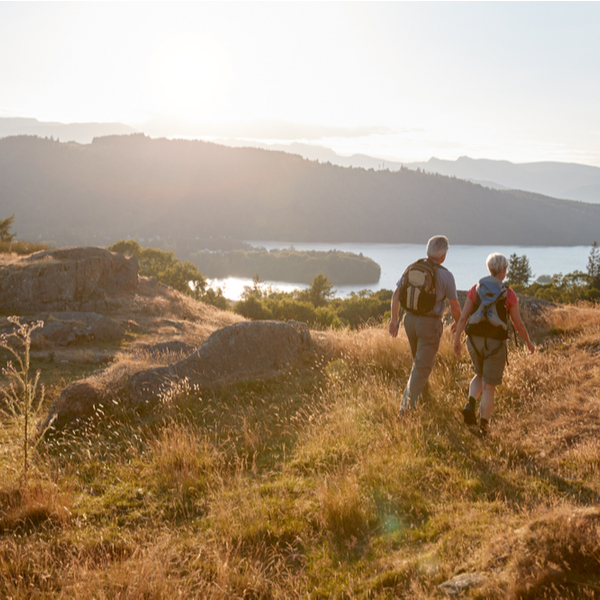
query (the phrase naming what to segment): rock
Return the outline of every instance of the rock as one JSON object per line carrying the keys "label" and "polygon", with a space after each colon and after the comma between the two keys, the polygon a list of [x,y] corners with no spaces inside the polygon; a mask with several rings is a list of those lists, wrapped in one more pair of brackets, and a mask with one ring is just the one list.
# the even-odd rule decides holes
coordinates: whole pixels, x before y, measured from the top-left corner
{"label": "rock", "polygon": [[[283,368],[299,361],[306,352],[314,349],[307,324],[292,322],[288,323],[269,321],[257,322],[243,322],[223,328],[213,333],[199,349],[171,366],[147,370],[130,377],[129,382],[133,400],[137,403],[142,403],[156,397],[172,383],[185,378],[193,385],[210,387],[273,376]],[[42,432],[51,422],[54,429],[60,429],[78,419],[82,420],[93,416],[101,405],[110,406],[92,375],[89,379],[77,381],[66,387],[52,405],[46,420],[41,427]],[[167,343],[169,349],[173,348],[184,349],[189,345],[176,341]],[[155,348],[165,346],[158,343]]]}
{"label": "rock", "polygon": [[443,583],[438,586],[438,590],[443,594],[451,596],[455,596],[460,594],[465,590],[471,587],[479,585],[484,582],[485,578],[484,573],[477,573],[462,574]]}
{"label": "rock", "polygon": [[287,365],[297,362],[306,351],[312,350],[312,343],[308,327],[301,323],[288,323],[272,321],[259,321],[255,322],[243,322],[225,327],[213,333],[200,348],[189,356],[170,366],[151,369],[131,376],[129,380],[132,397],[135,402],[140,403],[156,397],[173,383],[179,380],[187,379],[191,385],[197,385],[201,387],[211,387],[248,380],[273,376]]}
{"label": "rock", "polygon": [[91,340],[104,341],[121,340],[125,335],[125,330],[121,325],[112,319],[98,313],[88,312],[64,311],[66,312],[56,312],[40,317],[44,323],[44,327],[34,332],[33,341],[39,344],[39,338],[45,338],[57,345],[64,346],[74,343]]}
{"label": "rock", "polygon": [[107,317],[101,316],[103,317],[90,327],[90,333],[93,338],[99,341],[111,341],[123,339],[125,335],[125,330],[119,323]]}
{"label": "rock", "polygon": [[109,298],[135,294],[138,287],[138,260],[134,257],[128,258],[101,248],[89,247],[85,248],[66,248],[39,252],[0,267],[0,309],[6,313],[34,313],[49,310],[82,309],[100,311],[109,309]]}
{"label": "rock", "polygon": [[95,409],[102,403],[102,397],[99,389],[89,380],[74,381],[66,387],[52,405],[45,421],[40,427],[40,431],[44,431],[50,424],[55,429],[61,429],[66,425],[78,420],[84,420],[90,418],[95,414]]}
{"label": "rock", "polygon": [[59,321],[55,321],[53,322],[45,323],[43,328],[35,331],[33,335],[33,340],[34,344],[39,343],[39,338],[43,337],[57,345],[65,346],[75,342],[86,335],[81,331],[86,327],[81,327],[77,325],[70,324]]}

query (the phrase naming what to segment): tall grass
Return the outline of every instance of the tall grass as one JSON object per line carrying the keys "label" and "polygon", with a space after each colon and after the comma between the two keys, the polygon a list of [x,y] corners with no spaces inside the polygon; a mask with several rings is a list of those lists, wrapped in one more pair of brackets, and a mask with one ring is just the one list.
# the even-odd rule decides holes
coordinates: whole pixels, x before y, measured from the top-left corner
{"label": "tall grass", "polygon": [[[600,498],[600,427],[597,340],[600,309],[581,306],[557,309],[540,320],[536,340],[541,351],[531,356],[512,346],[503,386],[499,386],[490,439],[483,442],[465,427],[460,413],[472,374],[467,355],[454,356],[450,331],[445,331],[427,393],[417,409],[403,421],[397,418],[399,399],[412,364],[404,335],[393,341],[384,329],[315,333],[316,354],[311,362],[287,370],[271,381],[247,383],[215,391],[197,389],[184,383],[167,393],[152,413],[124,411],[102,419],[85,432],[54,438],[42,449],[45,467],[36,502],[46,507],[36,519],[19,513],[35,502],[0,493],[0,597],[113,598],[439,598],[438,584],[460,573],[482,572],[485,581],[468,592],[478,598],[594,597],[600,587],[597,508]],[[0,456],[3,476],[9,463]]]}

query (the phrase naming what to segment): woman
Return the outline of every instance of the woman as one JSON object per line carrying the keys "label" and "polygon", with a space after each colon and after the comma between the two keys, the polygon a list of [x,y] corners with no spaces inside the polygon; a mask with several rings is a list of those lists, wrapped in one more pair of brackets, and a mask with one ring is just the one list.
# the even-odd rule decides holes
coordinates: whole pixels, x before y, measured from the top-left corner
{"label": "woman", "polygon": [[496,252],[488,256],[486,263],[490,276],[482,279],[468,291],[466,301],[456,328],[454,351],[459,356],[461,352],[461,334],[466,328],[467,338],[467,347],[474,367],[475,375],[471,381],[469,389],[469,399],[463,410],[463,415],[466,425],[476,424],[476,401],[481,395],[480,418],[480,434],[487,437],[489,430],[489,421],[493,411],[495,391],[496,386],[501,384],[507,360],[508,317],[511,319],[517,332],[524,341],[531,355],[535,348],[519,313],[518,300],[514,291],[504,286],[502,282],[506,277],[508,262],[504,255]]}

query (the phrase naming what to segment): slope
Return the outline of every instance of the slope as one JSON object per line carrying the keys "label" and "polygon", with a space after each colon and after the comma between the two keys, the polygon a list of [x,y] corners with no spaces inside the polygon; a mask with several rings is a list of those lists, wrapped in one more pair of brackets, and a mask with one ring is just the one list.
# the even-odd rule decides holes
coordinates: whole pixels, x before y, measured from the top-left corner
{"label": "slope", "polygon": [[492,190],[465,181],[403,169],[397,172],[346,168],[309,161],[283,152],[246,148],[229,148],[206,142],[162,139],[154,140],[140,135],[97,137],[91,145],[68,144],[26,136],[0,139],[0,211],[6,215],[16,214],[15,231],[31,240],[44,239],[59,243],[104,245],[129,236],[138,239],[165,239],[195,248],[199,238],[218,237],[252,240],[351,242],[421,242],[436,233],[445,232],[454,243],[476,244],[591,245],[600,230],[600,206],[559,200],[531,193]]}

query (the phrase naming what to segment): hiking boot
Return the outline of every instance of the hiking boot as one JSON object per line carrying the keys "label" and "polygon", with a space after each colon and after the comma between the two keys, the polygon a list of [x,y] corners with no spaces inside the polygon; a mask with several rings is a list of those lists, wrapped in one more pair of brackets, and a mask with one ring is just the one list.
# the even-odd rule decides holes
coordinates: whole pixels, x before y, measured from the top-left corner
{"label": "hiking boot", "polygon": [[480,421],[480,427],[479,425],[480,434],[482,438],[487,438],[489,434],[489,423],[487,419],[481,418]]}
{"label": "hiking boot", "polygon": [[475,409],[476,401],[477,400],[470,396],[468,401],[465,405],[462,411],[465,424],[468,425],[473,425],[477,424]]}

